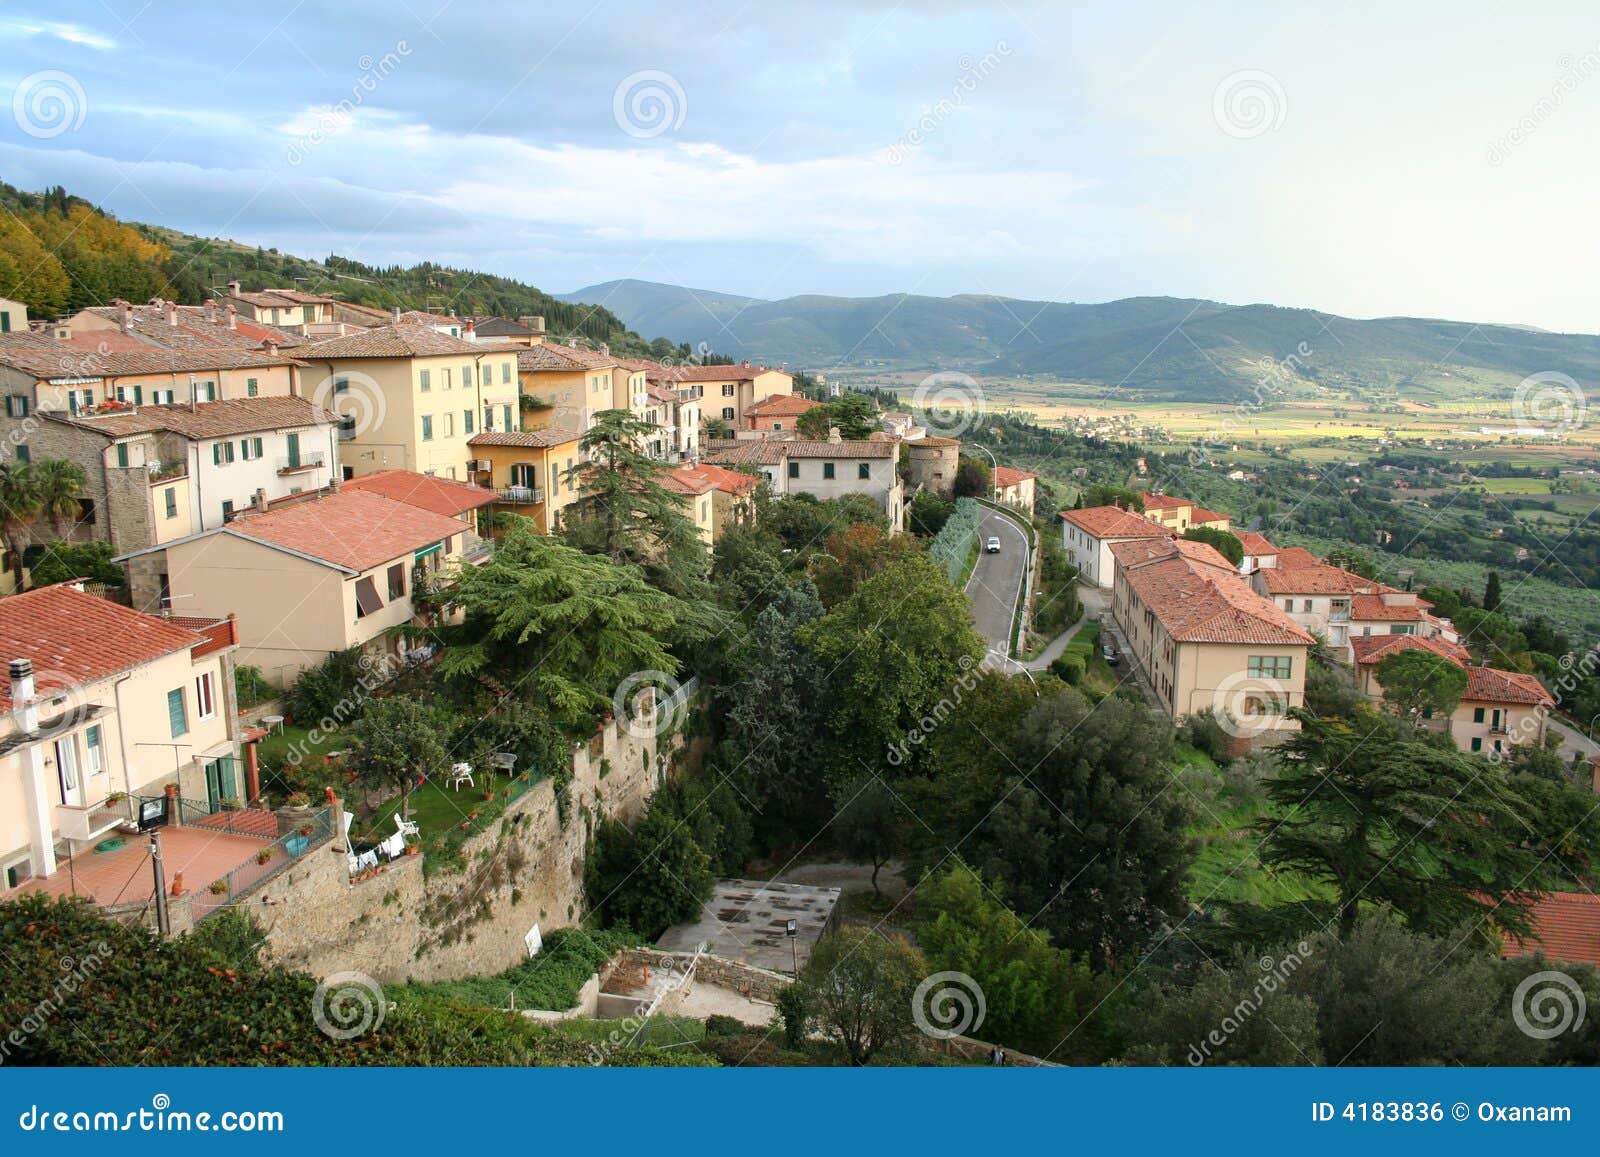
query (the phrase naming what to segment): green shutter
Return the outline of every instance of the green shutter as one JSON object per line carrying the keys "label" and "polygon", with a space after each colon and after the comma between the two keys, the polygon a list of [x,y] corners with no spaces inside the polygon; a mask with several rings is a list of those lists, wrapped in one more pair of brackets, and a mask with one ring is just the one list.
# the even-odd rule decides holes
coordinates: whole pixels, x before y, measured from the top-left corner
{"label": "green shutter", "polygon": [[116,457],[118,468],[125,468],[129,466],[128,444],[124,443],[120,443],[116,445]]}
{"label": "green shutter", "polygon": [[187,734],[187,726],[182,687],[169,691],[167,699],[171,737],[177,738]]}

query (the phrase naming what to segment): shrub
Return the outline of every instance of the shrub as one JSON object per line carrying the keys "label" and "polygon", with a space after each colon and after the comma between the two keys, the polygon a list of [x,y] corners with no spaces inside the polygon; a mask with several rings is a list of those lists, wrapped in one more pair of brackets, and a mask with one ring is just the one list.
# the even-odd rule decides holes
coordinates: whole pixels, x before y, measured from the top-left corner
{"label": "shrub", "polygon": [[1086,670],[1084,660],[1080,655],[1064,654],[1051,663],[1051,671],[1065,682],[1075,686],[1081,682]]}
{"label": "shrub", "polygon": [[298,722],[310,726],[325,718],[332,719],[339,726],[362,715],[364,704],[362,681],[369,669],[361,663],[362,655],[358,647],[331,653],[319,664],[303,672],[284,698],[285,711]]}
{"label": "shrub", "polygon": [[806,991],[802,986],[796,984],[785,987],[778,995],[776,1003],[777,1013],[781,1020],[786,1043],[792,1049],[802,1048],[807,1037],[810,1012]]}
{"label": "shrub", "polygon": [[240,709],[247,709],[274,697],[277,691],[263,676],[259,668],[251,665],[243,665],[235,667],[235,685],[237,702]]}
{"label": "shrub", "polygon": [[1207,712],[1197,712],[1184,717],[1179,725],[1178,734],[1181,741],[1207,755],[1212,761],[1220,766],[1226,764],[1229,758],[1230,738],[1214,714]]}
{"label": "shrub", "polygon": [[725,1037],[742,1035],[746,1030],[746,1025],[736,1018],[723,1015],[711,1015],[705,1022],[705,1032],[707,1036]]}

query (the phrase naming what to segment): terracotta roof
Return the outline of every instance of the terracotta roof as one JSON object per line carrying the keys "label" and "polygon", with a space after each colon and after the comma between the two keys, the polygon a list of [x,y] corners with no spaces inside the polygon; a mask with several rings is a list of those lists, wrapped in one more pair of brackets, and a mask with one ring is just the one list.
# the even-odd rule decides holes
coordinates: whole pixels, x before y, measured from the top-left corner
{"label": "terracotta roof", "polygon": [[695,495],[707,493],[716,488],[716,483],[708,476],[695,472],[691,467],[680,466],[659,475],[662,486],[680,493]]}
{"label": "terracotta roof", "polygon": [[1268,539],[1258,533],[1249,531],[1234,530],[1233,532],[1244,547],[1245,555],[1258,557],[1278,554],[1277,549]]}
{"label": "terracotta roof", "polygon": [[0,345],[0,364],[14,367],[44,379],[73,377],[92,378],[168,373],[196,373],[213,370],[292,366],[300,363],[288,357],[240,349],[172,350],[154,348],[101,352],[85,352],[57,342],[47,347]]}
{"label": "terracotta roof", "polygon": [[993,481],[996,486],[1003,488],[1017,485],[1026,480],[1037,478],[1037,474],[1020,470],[1006,466],[1000,466],[993,473]]}
{"label": "terracotta roof", "polygon": [[618,364],[617,358],[583,347],[573,347],[546,343],[521,350],[518,354],[518,369],[531,372],[547,371],[570,372],[587,369],[609,368]]}
{"label": "terracotta roof", "polygon": [[[1125,542],[1112,545],[1125,581],[1172,638],[1180,642],[1310,646],[1314,639],[1275,604],[1255,593],[1214,549],[1205,544],[1168,539]],[[1206,558],[1202,551],[1188,548],[1202,548],[1215,558]]]}
{"label": "terracotta roof", "polygon": [[1146,511],[1152,511],[1166,509],[1178,509],[1195,505],[1189,500],[1162,494],[1155,494],[1145,491],[1140,496],[1144,504]]}
{"label": "terracotta roof", "polygon": [[779,442],[790,458],[892,458],[896,456],[896,448],[893,443],[864,440],[859,441],[849,440],[838,442],[796,439]]}
{"label": "terracotta roof", "polygon": [[58,584],[0,599],[0,709],[11,710],[14,706],[6,662],[13,658],[27,658],[33,661],[37,698],[56,697],[84,684],[98,681],[161,657],[206,643],[203,636],[162,619],[80,591],[69,584]]}
{"label": "terracotta roof", "polygon": [[1321,560],[1303,547],[1291,547],[1279,551],[1277,557],[1277,567],[1273,569],[1284,570],[1295,569],[1303,567],[1321,565]]}
{"label": "terracotta roof", "polygon": [[301,397],[289,396],[265,396],[186,405],[147,406],[74,417],[63,414],[45,415],[49,419],[112,438],[159,431],[170,431],[191,439],[215,438],[271,430],[298,428],[339,422],[338,416]]}
{"label": "terracotta roof", "polygon": [[762,479],[752,475],[727,469],[719,465],[703,462],[695,466],[682,466],[671,472],[686,479],[691,477],[708,481],[717,490],[736,495],[748,494],[761,484]]}
{"label": "terracotta roof", "polygon": [[742,441],[720,440],[707,440],[702,443],[702,456],[704,460],[723,464],[746,465],[771,465],[782,464],[786,457],[786,447],[793,443],[764,439],[751,439]]}
{"label": "terracotta roof", "polygon": [[431,327],[440,326],[461,327],[461,319],[448,315],[441,315],[424,311],[410,310],[402,312],[396,320],[398,324],[418,324]]}
{"label": "terracotta roof", "polygon": [[429,326],[412,322],[404,322],[376,327],[356,333],[315,342],[297,348],[296,355],[302,359],[315,360],[349,358],[400,358],[481,353],[477,344],[439,332]]}
{"label": "terracotta roof", "polygon": [[1191,510],[1190,521],[1197,523],[1205,523],[1221,521],[1231,521],[1231,516],[1201,507],[1196,506]]}
{"label": "terracotta roof", "polygon": [[960,440],[943,436],[928,435],[921,438],[913,439],[907,439],[907,445],[913,448],[920,446],[940,448],[960,447]]}
{"label": "terracotta roof", "polygon": [[676,391],[664,386],[652,384],[647,387],[646,393],[649,398],[658,402],[667,403],[676,403],[680,400]]}
{"label": "terracotta roof", "polygon": [[443,515],[459,515],[488,504],[494,500],[494,493],[488,489],[452,480],[399,469],[386,469],[343,482],[343,488],[376,493],[406,504]]}
{"label": "terracotta roof", "polygon": [[1466,648],[1441,638],[1427,638],[1413,634],[1390,635],[1356,636],[1350,639],[1356,663],[1360,665],[1374,665],[1391,654],[1406,650],[1421,650],[1434,653],[1465,667],[1469,659],[1469,653]]}
{"label": "terracotta roof", "polygon": [[797,416],[817,407],[821,404],[804,396],[785,394],[777,394],[761,400],[746,408],[744,413],[748,417],[772,417]]}
{"label": "terracotta roof", "polygon": [[509,446],[529,448],[548,448],[578,441],[582,435],[578,432],[556,427],[548,427],[543,429],[531,431],[491,431],[478,434],[468,440],[468,446]]}
{"label": "terracotta roof", "polygon": [[1464,701],[1523,704],[1550,707],[1554,706],[1556,701],[1534,675],[1508,671],[1487,667],[1467,667],[1468,684],[1460,699]]}
{"label": "terracotta roof", "polygon": [[1370,594],[1388,589],[1385,584],[1366,579],[1337,567],[1323,564],[1287,569],[1267,568],[1258,572],[1268,594]]}
{"label": "terracotta roof", "polygon": [[1421,621],[1425,613],[1424,608],[1417,604],[1394,605],[1386,603],[1380,594],[1355,594],[1351,600],[1350,618],[1355,621],[1379,622],[1384,621],[1409,622]]}
{"label": "terracotta roof", "polygon": [[292,551],[349,571],[363,571],[394,560],[462,532],[462,524],[456,519],[364,489],[342,489],[337,492],[279,505],[263,513],[247,509],[238,513],[230,524],[213,533],[232,534]]}
{"label": "terracotta roof", "polygon": [[248,291],[239,293],[233,300],[240,300],[259,307],[274,308],[307,304],[333,304],[336,300],[325,295],[313,294],[293,289],[270,288],[260,291]]}
{"label": "terracotta roof", "polygon": [[1600,897],[1587,892],[1559,892],[1545,895],[1533,901],[1529,911],[1531,931],[1526,941],[1507,934],[1501,954],[1508,958],[1541,952],[1552,961],[1570,964],[1588,964],[1600,966]]}
{"label": "terracotta roof", "polygon": [[1148,519],[1115,506],[1102,506],[1083,509],[1063,511],[1061,517],[1096,538],[1103,539],[1115,537],[1138,538],[1166,537],[1169,533],[1166,529]]}
{"label": "terracotta roof", "polygon": [[784,372],[770,367],[746,364],[722,365],[674,364],[670,366],[660,365],[647,372],[651,379],[669,383],[682,382],[752,381],[758,374]]}
{"label": "terracotta roof", "polygon": [[[267,339],[284,348],[304,343],[305,337],[243,317],[236,317],[234,329],[228,326],[225,311],[215,307],[209,314],[204,306],[174,305],[175,322],[168,322],[166,305],[147,305],[130,307],[128,316],[129,334],[108,330],[87,330],[75,332],[72,344],[94,345],[109,339],[130,339],[138,346],[154,345],[170,349],[256,349]],[[80,311],[102,320],[120,323],[121,315],[118,306],[94,306]]]}

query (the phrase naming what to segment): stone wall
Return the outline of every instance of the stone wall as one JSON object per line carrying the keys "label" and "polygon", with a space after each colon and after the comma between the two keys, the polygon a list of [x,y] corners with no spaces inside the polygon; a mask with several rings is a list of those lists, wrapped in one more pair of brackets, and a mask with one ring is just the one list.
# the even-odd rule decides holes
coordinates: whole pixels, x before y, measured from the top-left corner
{"label": "stone wall", "polygon": [[[701,955],[696,966],[695,981],[738,992],[750,999],[776,1003],[779,993],[793,982],[791,977],[715,956]],[[646,987],[646,973],[669,969],[682,972],[694,958],[693,953],[668,953],[642,948],[626,950],[616,959],[606,980],[606,988],[642,989]]]}
{"label": "stone wall", "polygon": [[342,971],[364,972],[380,982],[435,981],[498,973],[526,958],[525,935],[535,923],[545,932],[578,922],[583,916],[583,871],[590,837],[601,819],[635,820],[666,775],[667,755],[676,756],[682,741],[673,737],[669,752],[658,753],[655,738],[633,736],[613,722],[573,750],[570,804],[565,824],[560,821],[552,780],[541,781],[513,803],[494,825],[463,843],[460,869],[422,872],[426,855],[399,859],[378,874],[353,885],[348,879],[343,840],[280,877],[248,901],[247,909],[263,927],[274,960],[322,976]]}

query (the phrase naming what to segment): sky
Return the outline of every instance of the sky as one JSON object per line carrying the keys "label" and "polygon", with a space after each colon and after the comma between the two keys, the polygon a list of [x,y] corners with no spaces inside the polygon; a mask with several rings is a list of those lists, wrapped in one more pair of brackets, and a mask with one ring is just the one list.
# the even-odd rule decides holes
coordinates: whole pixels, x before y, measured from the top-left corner
{"label": "sky", "polygon": [[1415,315],[1596,332],[1596,184],[1600,177],[1600,9],[1592,3],[1087,3],[690,0],[670,5],[587,0],[510,5],[422,0],[240,6],[145,0],[0,0],[1,179],[28,189],[59,183],[120,216],[319,258],[334,253],[375,264],[431,260],[515,277],[555,293],[626,276],[750,296],[990,293],[1038,300],[1097,301],[1145,294],[1318,308],[1355,317]]}

